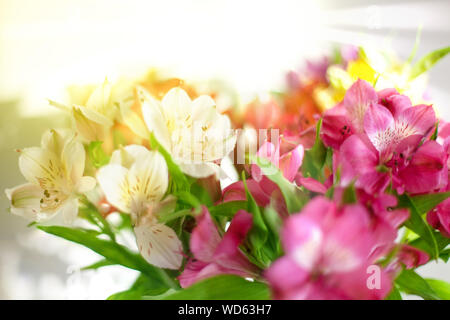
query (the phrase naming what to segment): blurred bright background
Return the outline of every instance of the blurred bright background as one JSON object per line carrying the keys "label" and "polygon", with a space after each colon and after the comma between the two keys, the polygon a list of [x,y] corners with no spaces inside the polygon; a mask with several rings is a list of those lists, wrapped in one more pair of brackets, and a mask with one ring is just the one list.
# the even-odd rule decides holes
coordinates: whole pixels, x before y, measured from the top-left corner
{"label": "blurred bright background", "polygon": [[[379,48],[392,47],[403,60],[407,58],[413,46],[418,26],[422,24],[422,36],[418,52],[419,57],[432,50],[449,45],[450,35],[450,1],[361,0],[319,1],[284,0],[270,1],[167,0],[163,1],[112,0],[0,0],[0,190],[23,182],[17,164],[17,155],[13,149],[38,144],[43,131],[50,126],[57,127],[67,121],[60,112],[47,105],[47,97],[57,100],[62,96],[67,85],[102,81],[106,76],[114,78],[120,75],[142,75],[150,67],[160,67],[177,77],[198,80],[221,78],[237,89],[243,98],[274,90],[283,84],[285,71],[300,67],[305,58],[314,58],[330,52],[335,43],[370,44]],[[2,193],[0,202],[0,299],[103,299],[114,292],[126,289],[136,276],[134,272],[117,267],[106,267],[97,271],[78,272],[79,268],[97,260],[96,254],[86,249],[27,227],[27,221],[7,213],[7,199]],[[450,69],[450,59],[446,58],[437,64],[430,74],[430,93],[435,107],[443,118],[450,119],[450,82],[448,76]],[[423,275],[450,281],[450,265],[432,263],[418,271]]]}

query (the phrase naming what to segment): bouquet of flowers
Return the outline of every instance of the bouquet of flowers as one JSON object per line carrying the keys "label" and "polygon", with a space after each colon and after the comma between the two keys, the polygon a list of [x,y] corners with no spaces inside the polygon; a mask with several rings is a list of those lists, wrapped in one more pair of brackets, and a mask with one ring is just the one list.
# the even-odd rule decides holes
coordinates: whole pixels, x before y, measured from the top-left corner
{"label": "bouquet of flowers", "polygon": [[[203,86],[151,72],[147,77],[91,86],[69,87],[69,98],[66,103],[50,100],[50,104],[69,114],[72,120],[71,128],[49,130],[42,135],[41,146],[18,149],[20,170],[27,182],[6,191],[12,213],[33,221],[30,225],[50,234],[78,243],[98,253],[102,258],[86,270],[118,265],[139,271],[139,276],[129,290],[112,294],[111,299],[402,299],[401,292],[420,296],[426,299],[450,299],[450,284],[439,280],[422,278],[414,269],[432,260],[448,261],[450,238],[450,125],[438,118],[426,94],[426,71],[450,51],[450,47],[434,51],[412,64],[414,54],[404,63],[392,55],[373,52],[366,48],[343,47],[318,62],[308,62],[306,68],[287,74],[287,89],[273,93],[267,101],[255,100],[243,106],[231,91],[221,86]],[[127,245],[121,240],[122,232],[134,232],[136,247]]]}

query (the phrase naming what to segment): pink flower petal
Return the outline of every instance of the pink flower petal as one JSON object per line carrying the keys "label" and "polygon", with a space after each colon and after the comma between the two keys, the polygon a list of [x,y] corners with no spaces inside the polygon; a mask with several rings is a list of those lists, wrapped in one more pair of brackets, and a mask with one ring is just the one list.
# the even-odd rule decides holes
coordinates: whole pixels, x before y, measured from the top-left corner
{"label": "pink flower petal", "polygon": [[265,277],[271,285],[273,297],[276,299],[299,299],[306,296],[306,292],[303,287],[308,279],[309,275],[309,272],[300,268],[290,257],[286,256],[275,261],[265,273]]}
{"label": "pink flower petal", "polygon": [[390,111],[386,108],[378,104],[372,104],[367,107],[366,113],[364,117],[364,129],[366,133],[370,140],[377,150],[383,153],[388,149],[393,147],[393,144],[398,141],[395,141],[396,137],[394,133],[394,119]]}
{"label": "pink flower petal", "polygon": [[344,98],[343,103],[347,111],[348,117],[351,119],[353,126],[357,132],[362,133],[363,131],[363,126],[364,118],[366,111],[370,104],[378,102],[378,98],[377,94],[371,85],[367,82],[363,80],[359,79],[348,89]]}
{"label": "pink flower petal", "polygon": [[213,221],[212,220],[207,208],[203,206],[202,208],[202,212],[197,218],[197,226],[193,231],[191,235],[190,242],[190,248],[196,259],[206,262],[212,262],[215,251],[221,240],[221,238]]}
{"label": "pink flower petal", "polygon": [[296,183],[300,186],[302,186],[307,189],[314,192],[318,193],[325,194],[327,190],[326,186],[318,181],[310,177],[305,178],[301,176],[297,176]]}
{"label": "pink flower petal", "polygon": [[364,176],[364,182],[373,185],[373,181],[378,181],[379,178],[376,171],[376,168],[379,163],[378,153],[368,139],[363,136],[353,135],[346,140],[341,147],[339,155],[339,164],[341,167],[341,181],[344,186],[355,180]]}
{"label": "pink flower petal", "polygon": [[441,145],[434,141],[428,141],[423,144],[413,156],[408,166],[402,169],[396,174],[396,178],[401,182],[401,185],[396,187],[404,187],[407,192],[413,194],[431,192],[441,187],[443,183],[442,178],[442,170],[447,170],[446,163],[446,156]]}
{"label": "pink flower petal", "polygon": [[347,114],[345,107],[342,104],[326,111],[323,116],[322,125],[320,136],[326,146],[332,147],[334,149],[338,149],[341,145],[351,134],[356,133]]}
{"label": "pink flower petal", "polygon": [[428,262],[430,258],[428,254],[414,247],[404,244],[401,247],[400,251],[398,253],[398,257],[400,261],[404,264],[407,269],[411,269],[416,268]]}
{"label": "pink flower petal", "polygon": [[283,155],[280,159],[280,168],[283,172],[284,177],[288,180],[292,182],[294,179],[298,171],[302,164],[304,153],[304,149],[302,145],[298,145],[298,146],[288,153]]}
{"label": "pink flower petal", "polygon": [[419,105],[403,110],[396,118],[397,127],[400,127],[404,134],[402,135],[409,135],[416,134],[425,135],[431,132],[435,126],[436,120],[435,114],[433,109],[431,105]]}

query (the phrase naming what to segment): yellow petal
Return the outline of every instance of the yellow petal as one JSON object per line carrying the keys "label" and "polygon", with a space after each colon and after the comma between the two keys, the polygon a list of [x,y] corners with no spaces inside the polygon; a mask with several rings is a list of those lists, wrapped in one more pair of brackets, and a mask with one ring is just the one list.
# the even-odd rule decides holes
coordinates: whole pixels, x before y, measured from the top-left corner
{"label": "yellow petal", "polygon": [[77,131],[85,140],[90,141],[103,141],[105,136],[106,127],[103,125],[89,119],[84,115],[81,111],[79,107],[73,107],[72,113]]}
{"label": "yellow petal", "polygon": [[138,136],[144,139],[149,139],[150,132],[142,118],[135,112],[134,113],[129,104],[134,104],[134,101],[129,102],[120,104],[120,114],[124,123]]}
{"label": "yellow petal", "polygon": [[85,105],[87,107],[86,108],[94,110],[100,113],[104,113],[108,107],[110,102],[111,94],[111,90],[112,90],[111,86],[106,79],[105,80],[102,85],[99,86],[93,91]]}

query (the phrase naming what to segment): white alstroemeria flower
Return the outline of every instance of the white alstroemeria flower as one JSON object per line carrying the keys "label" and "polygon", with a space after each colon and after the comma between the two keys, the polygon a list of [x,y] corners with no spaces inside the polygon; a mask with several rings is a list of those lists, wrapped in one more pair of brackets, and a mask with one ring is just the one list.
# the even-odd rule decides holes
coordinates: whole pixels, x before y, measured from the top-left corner
{"label": "white alstroemeria flower", "polygon": [[11,203],[11,212],[33,221],[67,225],[74,221],[78,213],[78,200],[77,195],[88,191],[95,187],[96,183],[94,177],[83,176],[85,161],[85,151],[82,144],[76,140],[75,134],[69,131],[61,130],[49,130],[43,135],[40,147],[33,147],[20,150],[19,167],[21,172],[28,182],[11,189],[4,190]]}
{"label": "white alstroemeria flower", "polygon": [[173,88],[166,94],[160,102],[152,97],[142,88],[138,88],[138,94],[142,104],[142,113],[148,129],[153,132],[156,138],[171,155],[174,160],[180,167],[184,173],[196,178],[203,178],[219,172],[219,167],[215,162],[220,161],[232,151],[236,142],[236,137],[231,129],[231,124],[228,117],[217,112],[214,101],[211,97],[203,95],[192,101],[184,90],[180,88]]}
{"label": "white alstroemeria flower", "polygon": [[129,100],[133,100],[132,82],[124,80],[113,85],[106,79],[101,85],[95,86],[90,85],[69,87],[70,106],[66,106],[62,104],[52,101],[49,103],[55,106],[70,111],[75,123],[76,129],[85,140],[90,141],[104,141],[107,132],[114,123],[119,111],[119,106]]}
{"label": "white alstroemeria flower", "polygon": [[168,170],[166,162],[160,153],[156,151],[150,151],[143,146],[135,145],[130,145],[118,150],[114,151],[109,164],[99,169],[97,176],[100,185],[108,201],[120,211],[131,215],[138,247],[141,254],[149,263],[162,268],[177,269],[182,265],[182,245],[174,230],[158,222],[157,215],[165,208],[175,203],[171,198],[163,200],[168,187]]}

